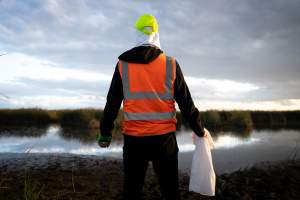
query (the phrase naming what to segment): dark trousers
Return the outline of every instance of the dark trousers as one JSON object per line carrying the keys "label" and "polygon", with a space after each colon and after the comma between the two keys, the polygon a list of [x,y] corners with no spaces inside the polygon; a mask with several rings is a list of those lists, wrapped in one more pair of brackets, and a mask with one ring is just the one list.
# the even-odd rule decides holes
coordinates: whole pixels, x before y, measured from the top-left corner
{"label": "dark trousers", "polygon": [[155,136],[137,137],[124,135],[123,158],[124,170],[124,200],[140,200],[141,198],[144,181],[149,161],[152,161],[154,170],[158,178],[163,199],[168,200],[180,200],[178,177],[178,147],[175,134],[174,132],[166,134]]}

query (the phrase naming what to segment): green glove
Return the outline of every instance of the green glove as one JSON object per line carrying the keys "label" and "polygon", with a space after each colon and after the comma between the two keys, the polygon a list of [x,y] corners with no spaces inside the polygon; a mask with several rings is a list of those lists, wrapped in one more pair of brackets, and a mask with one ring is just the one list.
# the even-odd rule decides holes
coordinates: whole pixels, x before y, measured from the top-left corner
{"label": "green glove", "polygon": [[106,136],[98,135],[97,137],[98,145],[103,148],[109,147],[112,137],[113,136]]}

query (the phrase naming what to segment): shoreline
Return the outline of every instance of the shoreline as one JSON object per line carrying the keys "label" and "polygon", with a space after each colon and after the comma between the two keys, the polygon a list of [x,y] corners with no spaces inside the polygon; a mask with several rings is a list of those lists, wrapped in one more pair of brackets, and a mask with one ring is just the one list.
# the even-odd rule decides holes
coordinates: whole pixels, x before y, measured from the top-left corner
{"label": "shoreline", "polygon": [[[122,193],[122,159],[112,158],[106,158],[90,155],[56,154],[39,153],[29,154],[7,153],[0,153],[0,199],[19,199],[24,197],[24,181],[27,181],[37,192],[41,190],[40,199],[121,199]],[[300,198],[300,159],[292,162],[283,161],[281,162],[267,162],[259,163],[250,168],[248,168],[229,173],[222,174],[217,176],[217,180],[216,197],[210,198],[194,193],[188,191],[188,187],[189,177],[187,173],[179,172],[181,196],[183,200],[204,199],[296,199]],[[150,163],[149,165],[144,187],[144,199],[154,200],[159,199],[160,195],[157,179]]]}
{"label": "shoreline", "polygon": [[[284,128],[291,129],[300,129],[300,110],[284,110],[280,111],[272,110],[267,111],[253,110],[207,110],[205,111],[200,111],[203,124],[209,129],[222,130],[227,130],[244,131],[255,128],[256,129],[267,129],[271,128],[278,129]],[[95,108],[65,109],[54,109],[28,108],[4,109],[3,107],[0,111],[0,123],[4,126],[32,126],[58,124],[66,128],[71,127],[95,129],[99,129],[100,125],[100,120],[103,115],[103,110]],[[176,112],[177,124],[177,129],[190,127],[179,111]],[[116,125],[115,131],[121,131],[123,116],[122,111],[120,111],[115,121]]]}

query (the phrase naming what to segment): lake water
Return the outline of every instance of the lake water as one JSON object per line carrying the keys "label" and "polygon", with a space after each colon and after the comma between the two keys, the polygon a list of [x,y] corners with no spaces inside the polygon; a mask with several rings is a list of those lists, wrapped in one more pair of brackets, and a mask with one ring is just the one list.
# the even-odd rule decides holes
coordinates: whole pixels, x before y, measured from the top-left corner
{"label": "lake water", "polygon": [[[300,158],[300,153],[296,153],[298,147],[300,148],[300,130],[251,130],[253,131],[240,133],[234,132],[220,132],[212,133],[216,147],[212,151],[214,167],[217,174],[234,171],[240,168],[248,167],[258,162],[265,161],[272,161],[285,160],[291,158],[296,154],[296,158]],[[23,153],[27,152],[34,153],[66,153],[90,155],[98,155],[102,157],[113,157],[122,158],[122,146],[123,142],[121,136],[114,139],[110,147],[106,149],[99,148],[95,140],[98,131],[84,131],[76,129],[62,129],[61,127],[53,125],[46,128],[28,128],[4,130],[0,130],[0,153]],[[177,131],[177,139],[180,151],[179,156],[179,167],[182,171],[189,172],[194,148],[191,131]]]}

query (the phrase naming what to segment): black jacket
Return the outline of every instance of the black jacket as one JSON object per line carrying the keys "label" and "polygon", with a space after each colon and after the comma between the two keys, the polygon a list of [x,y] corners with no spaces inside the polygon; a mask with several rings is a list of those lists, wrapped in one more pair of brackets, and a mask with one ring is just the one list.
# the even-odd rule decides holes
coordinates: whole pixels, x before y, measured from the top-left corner
{"label": "black jacket", "polygon": [[[204,136],[204,130],[202,126],[200,118],[200,114],[198,110],[195,106],[190,94],[188,87],[185,81],[181,70],[179,65],[176,60],[176,76],[174,84],[174,98],[177,103],[184,118],[188,121],[191,128],[198,136]],[[116,118],[122,102],[124,97],[123,96],[123,91],[122,80],[120,74],[118,70],[118,66],[116,66],[107,97],[107,101],[105,106],[103,118],[101,120],[101,124],[100,129],[101,135],[110,136],[111,132],[114,127],[114,121]],[[119,56],[119,59],[131,63],[138,63],[147,64],[153,60],[163,52],[160,49],[153,46],[140,46],[131,49],[125,52]]]}

